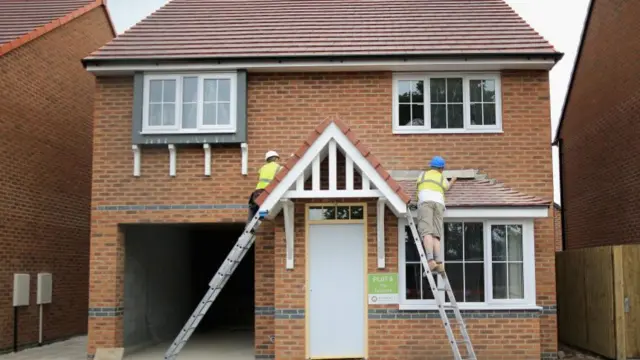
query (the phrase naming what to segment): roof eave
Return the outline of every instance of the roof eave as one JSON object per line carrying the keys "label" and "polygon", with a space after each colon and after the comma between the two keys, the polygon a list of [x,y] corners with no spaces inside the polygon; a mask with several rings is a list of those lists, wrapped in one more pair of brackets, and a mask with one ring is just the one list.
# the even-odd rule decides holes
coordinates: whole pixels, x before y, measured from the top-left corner
{"label": "roof eave", "polygon": [[225,63],[248,62],[280,62],[303,61],[319,61],[336,62],[366,60],[366,61],[385,60],[402,60],[406,61],[411,60],[462,59],[466,60],[515,58],[516,59],[541,59],[552,60],[557,63],[563,58],[564,53],[556,52],[538,52],[526,53],[522,52],[508,53],[469,53],[447,54],[397,54],[345,55],[307,55],[285,56],[269,56],[235,57],[231,56],[227,57],[195,57],[173,58],[162,57],[152,58],[123,57],[119,58],[102,58],[98,56],[89,56],[82,59],[82,63],[86,67],[90,65],[96,66],[105,65],[138,64],[142,65],[153,64],[173,64],[216,63],[221,64]]}

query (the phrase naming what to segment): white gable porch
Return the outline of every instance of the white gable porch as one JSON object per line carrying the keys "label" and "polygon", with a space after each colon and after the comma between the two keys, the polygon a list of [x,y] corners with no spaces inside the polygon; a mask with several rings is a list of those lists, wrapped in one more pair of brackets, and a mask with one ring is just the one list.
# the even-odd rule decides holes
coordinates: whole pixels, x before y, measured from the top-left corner
{"label": "white gable porch", "polygon": [[335,122],[330,122],[317,138],[306,150],[291,168],[282,171],[287,171],[277,184],[270,189],[268,194],[261,204],[260,211],[267,212],[267,218],[273,219],[282,209],[284,213],[286,238],[287,268],[293,268],[294,264],[293,254],[294,238],[294,208],[292,199],[342,199],[357,198],[362,199],[373,198],[378,199],[377,213],[378,253],[378,268],[385,268],[384,251],[384,212],[387,205],[397,217],[404,216],[408,210],[406,201],[396,191],[383,176],[386,172],[378,164],[367,159],[353,142]]}

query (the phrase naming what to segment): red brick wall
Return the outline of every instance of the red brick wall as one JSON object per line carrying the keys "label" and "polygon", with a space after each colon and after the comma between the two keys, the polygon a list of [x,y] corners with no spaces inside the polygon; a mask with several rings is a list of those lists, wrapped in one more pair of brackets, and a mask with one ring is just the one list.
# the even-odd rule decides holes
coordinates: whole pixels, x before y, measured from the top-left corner
{"label": "red brick wall", "polygon": [[612,0],[600,0],[595,2],[569,98],[560,134],[562,141],[560,148],[563,186],[563,203],[566,225],[567,249],[572,249],[613,244],[640,243],[640,162],[634,158],[640,150],[640,64],[637,55],[640,51],[640,42],[637,37],[640,30],[640,3],[636,1]]}
{"label": "red brick wall", "polygon": [[53,303],[44,307],[44,340],[48,341],[86,332],[87,327],[89,228],[90,206],[92,117],[95,83],[94,77],[83,69],[81,59],[111,39],[113,35],[104,10],[100,7],[27,44],[0,57],[0,133],[2,137],[0,144],[2,178],[0,182],[0,285],[0,350],[11,348],[13,343],[13,315],[12,300],[13,276],[14,272],[25,272],[31,275],[31,306],[19,309],[19,343],[24,346],[38,341],[38,313],[35,295],[38,272],[51,272],[53,276]]}
{"label": "red brick wall", "polygon": [[554,232],[556,251],[563,251],[563,245],[562,222],[562,212],[561,208],[554,206],[553,208],[554,228]]}
{"label": "red brick wall", "polygon": [[[206,210],[166,210],[110,209],[101,207],[118,205],[195,204],[244,204],[257,179],[256,173],[267,149],[277,149],[286,160],[287,154],[294,153],[311,130],[329,115],[338,114],[355,129],[359,138],[367,144],[387,169],[414,169],[423,167],[434,153],[442,154],[453,168],[477,168],[519,190],[551,200],[553,195],[551,164],[548,73],[541,71],[510,71],[502,74],[504,134],[452,135],[393,135],[391,127],[392,75],[386,72],[313,74],[249,74],[248,97],[249,177],[242,177],[240,146],[215,147],[212,152],[212,177],[202,176],[204,155],[201,148],[177,147],[177,176],[171,179],[168,174],[168,150],[164,148],[143,148],[142,153],[142,177],[132,177],[131,128],[132,78],[99,78],[96,99],[93,200],[93,209],[91,294],[90,307],[123,307],[121,258],[114,256],[123,251],[123,243],[117,238],[117,224],[128,222],[225,222],[246,220],[246,211],[236,209]],[[296,242],[296,269],[285,270],[283,227],[280,217],[274,227],[274,294],[257,301],[263,306],[279,309],[304,309],[303,280],[304,242]],[[258,316],[256,343],[263,347],[258,354],[269,354],[273,346],[264,343],[266,335],[272,330],[275,335],[275,353],[278,358],[296,358],[304,351],[304,319],[285,319],[277,314],[272,324],[268,317]],[[550,211],[550,218],[535,221],[536,245],[536,273],[538,305],[555,306],[554,243],[553,219]],[[522,324],[522,332],[513,334],[524,348],[533,337],[537,343],[530,352],[556,352],[555,314],[503,326],[515,330]],[[95,344],[122,345],[122,339],[115,335],[120,332],[121,320],[106,319],[110,322],[107,332],[91,324],[89,353],[93,353]],[[389,231],[387,252],[388,271],[398,267],[394,262],[397,232]],[[488,337],[478,343],[484,354],[494,354],[495,339]],[[270,256],[269,241],[266,236],[256,256]],[[256,259],[256,266],[269,271],[270,260]],[[299,216],[295,227],[300,240],[304,227]],[[370,234],[375,234],[375,220],[369,220]],[[546,335],[540,336],[528,326],[545,330]],[[370,268],[375,270],[375,256],[369,256]],[[405,341],[398,338],[391,346],[397,348]],[[390,229],[396,226],[394,219],[386,222]],[[104,321],[93,317],[92,322]]]}

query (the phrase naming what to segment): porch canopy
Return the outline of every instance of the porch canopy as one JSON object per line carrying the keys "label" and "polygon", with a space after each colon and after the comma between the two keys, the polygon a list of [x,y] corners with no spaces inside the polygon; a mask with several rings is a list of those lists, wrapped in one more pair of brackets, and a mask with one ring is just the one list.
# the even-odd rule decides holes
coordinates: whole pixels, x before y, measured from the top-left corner
{"label": "porch canopy", "polygon": [[262,211],[268,211],[267,218],[274,218],[282,209],[284,213],[286,240],[287,268],[293,268],[294,207],[291,199],[301,198],[312,199],[377,198],[378,260],[378,267],[384,268],[384,211],[387,205],[398,218],[407,214],[410,198],[399,183],[394,180],[368,148],[356,136],[352,129],[344,122],[336,117],[329,117],[313,130],[301,147],[294,153],[274,179],[256,201]]}

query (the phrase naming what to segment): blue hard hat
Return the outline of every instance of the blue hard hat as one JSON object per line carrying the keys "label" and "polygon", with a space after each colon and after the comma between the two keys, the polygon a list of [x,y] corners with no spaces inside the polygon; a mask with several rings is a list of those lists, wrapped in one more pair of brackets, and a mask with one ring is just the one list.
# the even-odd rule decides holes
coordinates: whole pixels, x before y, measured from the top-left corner
{"label": "blue hard hat", "polygon": [[434,156],[436,157],[433,157],[430,163],[430,166],[436,168],[444,168],[445,166],[445,161],[442,157],[438,156]]}

